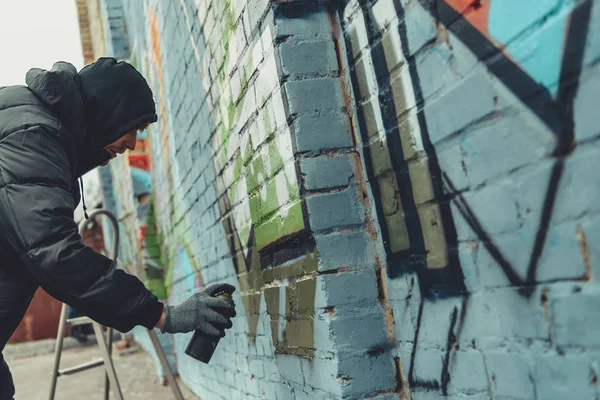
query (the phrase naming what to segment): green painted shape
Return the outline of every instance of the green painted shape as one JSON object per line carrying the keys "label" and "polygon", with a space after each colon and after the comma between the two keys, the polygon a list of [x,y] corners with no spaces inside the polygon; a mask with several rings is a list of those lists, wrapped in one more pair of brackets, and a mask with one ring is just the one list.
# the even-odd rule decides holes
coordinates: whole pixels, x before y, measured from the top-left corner
{"label": "green painted shape", "polygon": [[257,246],[259,250],[278,239],[296,232],[303,230],[305,226],[304,224],[302,204],[301,201],[297,201],[287,208],[287,214],[283,217],[280,212],[272,218],[265,222],[255,226],[255,233]]}
{"label": "green painted shape", "polygon": [[283,168],[284,162],[283,158],[282,158],[278,148],[277,149],[277,144],[276,140],[271,140],[268,145],[268,149],[270,164],[270,168],[271,174],[275,175],[275,171],[276,172]]}

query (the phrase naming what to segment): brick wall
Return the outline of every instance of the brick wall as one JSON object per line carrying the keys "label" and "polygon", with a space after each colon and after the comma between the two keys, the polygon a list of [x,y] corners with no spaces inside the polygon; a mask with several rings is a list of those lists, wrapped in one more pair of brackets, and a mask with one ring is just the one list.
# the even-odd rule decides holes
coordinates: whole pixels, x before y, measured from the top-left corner
{"label": "brick wall", "polygon": [[125,20],[126,30],[118,23],[104,34],[109,48],[131,49],[126,57],[147,77],[156,98],[159,121],[148,129],[153,198],[151,205],[152,242],[140,247],[127,159],[118,161],[102,172],[106,201],[122,219],[123,245],[133,270],[144,280],[149,273],[137,252],[152,247],[153,259],[164,274],[164,300],[176,304],[212,282],[234,283],[238,313],[231,331],[221,342],[210,365],[200,364],[182,353],[191,335],[161,336],[184,382],[204,399],[263,398],[273,399],[392,398],[595,398],[600,357],[598,263],[594,238],[598,235],[598,179],[593,178],[598,157],[598,129],[592,121],[599,83],[600,5],[593,1],[550,1],[527,5],[505,1],[419,0],[381,0],[318,4],[305,2],[121,0],[105,5],[109,21]]}

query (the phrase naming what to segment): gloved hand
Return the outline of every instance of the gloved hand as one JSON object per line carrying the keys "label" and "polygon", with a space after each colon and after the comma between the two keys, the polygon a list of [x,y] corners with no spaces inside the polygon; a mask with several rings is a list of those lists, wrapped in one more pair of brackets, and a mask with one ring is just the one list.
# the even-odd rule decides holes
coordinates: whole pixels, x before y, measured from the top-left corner
{"label": "gloved hand", "polygon": [[234,306],[223,300],[212,296],[220,292],[231,293],[235,292],[235,287],[228,284],[214,284],[207,287],[202,291],[193,295],[182,303],[175,306],[166,306],[164,326],[162,330],[163,333],[185,333],[196,330],[199,330],[207,335],[221,337],[225,336],[225,329],[232,328],[232,323],[230,319],[236,315]]}

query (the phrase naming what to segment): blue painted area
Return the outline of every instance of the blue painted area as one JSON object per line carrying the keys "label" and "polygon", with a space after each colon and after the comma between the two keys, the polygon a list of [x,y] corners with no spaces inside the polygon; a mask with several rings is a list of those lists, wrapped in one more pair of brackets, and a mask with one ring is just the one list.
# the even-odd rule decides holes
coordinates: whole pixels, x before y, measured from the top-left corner
{"label": "blue painted area", "polygon": [[134,193],[135,196],[145,193],[152,193],[152,178],[150,172],[140,168],[134,167],[130,167],[131,175],[133,183]]}
{"label": "blue painted area", "polygon": [[[559,0],[541,0],[524,2],[519,0],[491,1],[488,26],[489,32],[492,37],[507,47],[509,53],[523,69],[529,73],[533,79],[555,94],[558,90],[557,83],[560,76],[567,18],[572,7],[571,1],[563,2]],[[542,29],[537,29],[533,34],[529,34],[525,31],[536,23],[540,25]],[[566,3],[562,9],[560,9],[561,3]]]}

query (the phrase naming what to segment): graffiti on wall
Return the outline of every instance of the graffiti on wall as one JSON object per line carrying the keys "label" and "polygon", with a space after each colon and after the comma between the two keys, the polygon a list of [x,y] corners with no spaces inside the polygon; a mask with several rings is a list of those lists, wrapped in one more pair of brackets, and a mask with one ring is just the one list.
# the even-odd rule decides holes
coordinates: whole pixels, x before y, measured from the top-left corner
{"label": "graffiti on wall", "polygon": [[[274,54],[264,61],[265,74],[258,70],[259,60],[252,60],[253,47],[260,47],[265,37],[257,36],[249,47],[246,59],[237,66],[228,59],[234,56],[235,29],[241,28],[241,19],[234,21],[234,5],[227,3],[225,9],[227,24],[222,25],[220,38],[225,44],[225,51],[216,73],[209,69],[211,58],[205,59],[192,34],[193,24],[201,24],[186,16],[189,41],[184,44],[196,56],[198,81],[202,81],[205,93],[218,93],[218,100],[212,111],[220,116],[212,122],[213,167],[221,221],[240,286],[240,292],[249,325],[249,335],[252,340],[256,337],[261,312],[266,312],[270,317],[271,335],[277,352],[310,357],[313,353],[313,324],[317,261],[316,246],[310,232],[305,205],[301,198],[298,171],[294,156],[291,134],[283,118],[285,111],[281,94],[269,94],[279,83],[276,67]],[[168,108],[171,95],[163,63],[166,50],[161,47],[162,35],[156,10],[148,8],[148,30],[149,64],[145,70],[158,101],[159,125],[149,128],[149,151],[152,155],[152,196],[144,207],[145,225],[143,246],[146,254],[146,274],[155,270],[148,264],[157,265],[157,271],[168,265],[164,278],[165,296],[173,300],[177,294],[171,289],[189,279],[179,275],[188,271],[179,264],[192,259],[194,276],[198,276],[200,268],[191,257],[181,257],[184,242],[190,245],[193,240],[178,234],[187,230],[173,225],[190,222],[176,217],[178,196],[173,196],[175,189],[173,183],[179,160],[171,159],[170,146],[175,133],[168,130],[167,118],[171,118]],[[254,104],[254,91],[249,91],[249,85],[259,85],[265,94],[263,108]],[[242,76],[241,91],[234,97],[230,77],[234,72]],[[177,243],[164,239],[166,234],[178,238]],[[183,3],[177,12],[187,12]],[[179,132],[177,140],[183,140],[184,132]],[[210,121],[202,120],[194,123],[205,124]],[[143,167],[143,160],[139,160],[137,167]],[[266,310],[260,308],[266,303]]]}
{"label": "graffiti on wall", "polygon": [[[419,0],[419,4],[439,23],[434,41],[448,42],[448,31],[460,40],[487,69],[554,138],[554,163],[539,211],[540,216],[527,268],[517,268],[484,227],[460,188],[440,166],[433,136],[440,127],[430,121],[427,112],[428,99],[424,97],[421,82],[432,72],[427,69],[422,77],[417,58],[409,50],[408,21],[382,27],[368,5],[361,3],[359,18],[369,36],[369,51],[359,54],[356,26],[346,32],[350,59],[355,60],[352,76],[362,137],[365,147],[365,161],[376,203],[378,217],[388,258],[388,274],[393,280],[409,270],[418,272],[421,299],[416,317],[414,338],[410,360],[403,360],[409,365],[408,382],[412,388],[440,390],[447,395],[459,339],[468,310],[469,294],[465,288],[462,268],[459,261],[455,219],[458,214],[473,232],[511,284],[526,301],[534,292],[537,269],[546,240],[564,167],[565,158],[575,147],[573,116],[573,102],[577,92],[592,1],[587,1],[558,10],[548,10],[548,3],[540,2],[524,5],[509,1],[446,0],[439,2]],[[451,308],[446,343],[439,343],[444,352],[439,379],[422,379],[414,367],[420,357],[419,330],[428,304],[434,304],[436,296],[462,296],[461,303]],[[556,21],[537,33],[535,47],[514,38],[548,13],[555,13]],[[395,4],[397,15],[405,15],[399,4]],[[454,68],[453,61],[449,56],[448,68]],[[526,270],[525,276],[516,272]]]}
{"label": "graffiti on wall", "polygon": [[[217,81],[211,84],[217,85],[221,94],[219,100],[220,120],[212,137],[213,157],[221,218],[237,275],[249,326],[250,338],[255,339],[260,315],[261,294],[265,297],[266,310],[270,320],[272,338],[277,352],[310,357],[313,353],[313,324],[317,261],[315,243],[310,233],[305,205],[300,195],[299,172],[294,157],[292,138],[286,123],[275,117],[286,115],[280,91],[268,94],[280,84],[274,56],[266,57],[262,68],[263,72],[259,73],[256,60],[251,60],[255,52],[248,51],[249,59],[228,71],[229,59],[233,53],[227,50],[235,38],[235,30],[242,20],[235,21],[233,4],[229,4],[225,12],[228,23],[222,32],[226,50]],[[230,76],[238,71],[242,77],[240,94],[235,99],[230,82]],[[255,104],[253,92],[247,93],[251,80],[263,94],[265,105]],[[262,37],[257,37],[249,49],[273,42],[272,38],[261,42]],[[209,63],[203,62],[203,75],[209,75]],[[253,106],[259,109],[255,116],[249,115],[247,110]],[[268,28],[263,35],[271,36]]]}

